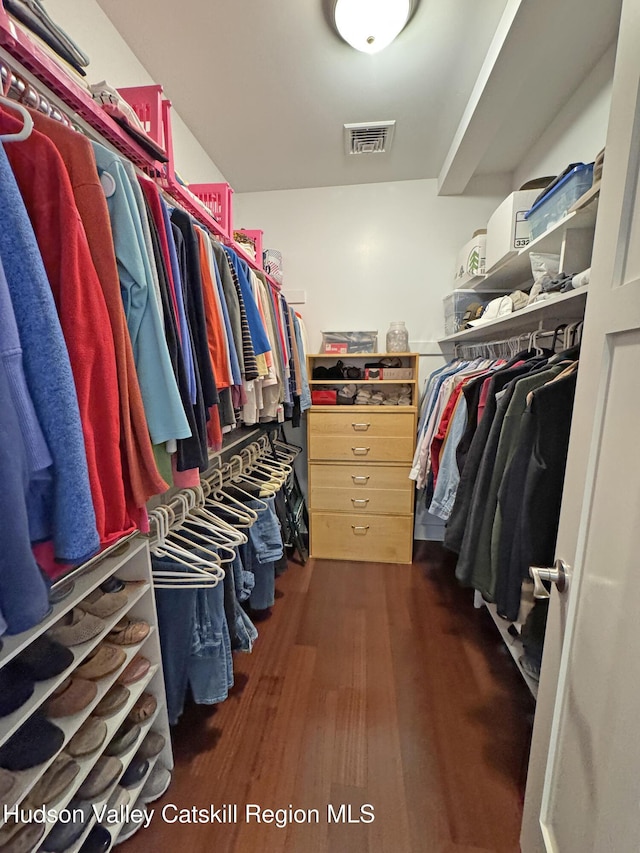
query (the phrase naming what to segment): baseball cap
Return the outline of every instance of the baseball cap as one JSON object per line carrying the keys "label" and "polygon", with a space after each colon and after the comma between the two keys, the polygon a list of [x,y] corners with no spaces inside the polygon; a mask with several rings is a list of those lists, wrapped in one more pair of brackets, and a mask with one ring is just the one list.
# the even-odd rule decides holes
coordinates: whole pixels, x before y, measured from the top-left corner
{"label": "baseball cap", "polygon": [[513,312],[513,301],[510,296],[501,296],[490,301],[479,319],[473,320],[468,323],[469,326],[474,327],[493,321]]}

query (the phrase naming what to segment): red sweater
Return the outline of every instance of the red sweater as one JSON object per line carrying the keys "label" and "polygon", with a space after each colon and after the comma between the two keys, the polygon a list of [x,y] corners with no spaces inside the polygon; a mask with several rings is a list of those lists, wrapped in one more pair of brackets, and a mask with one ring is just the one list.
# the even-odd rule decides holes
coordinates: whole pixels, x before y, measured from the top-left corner
{"label": "red sweater", "polygon": [[123,306],[108,209],[96,166],[91,143],[86,137],[39,113],[32,112],[35,127],[54,143],[65,164],[71,183],[77,208],[83,223],[92,258],[103,292],[113,334],[119,391],[121,436],[120,443],[127,507],[132,518],[137,518],[140,510],[151,496],[162,493],[169,488],[158,472],[150,438]]}
{"label": "red sweater", "polygon": [[[6,144],[6,151],[34,230],[57,308],[73,371],[82,423],[89,474],[98,530],[102,545],[109,544],[135,528],[126,508],[120,450],[120,408],[113,336],[104,297],[91,256],[83,226],[75,203],[69,178],[63,162],[53,143],[35,129],[26,141]],[[21,122],[0,110],[0,133],[13,133],[21,127]]]}

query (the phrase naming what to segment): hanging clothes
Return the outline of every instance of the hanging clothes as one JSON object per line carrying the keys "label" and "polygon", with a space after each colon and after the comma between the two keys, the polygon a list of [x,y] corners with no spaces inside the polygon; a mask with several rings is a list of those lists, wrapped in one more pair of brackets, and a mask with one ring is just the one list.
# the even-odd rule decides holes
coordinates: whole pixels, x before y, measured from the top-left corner
{"label": "hanging clothes", "polygon": [[120,292],[120,286],[106,200],[98,174],[91,144],[86,137],[37,112],[32,111],[34,126],[54,143],[64,162],[70,179],[76,205],[83,224],[92,258],[107,306],[114,344],[119,395],[122,463],[126,500],[131,517],[135,518],[151,497],[166,490],[168,486],[160,476],[154,458]]}
{"label": "hanging clothes", "polygon": [[100,548],[89,481],[87,462],[74,380],[56,308],[30,221],[4,149],[0,145],[0,203],[5,221],[0,233],[0,257],[5,273],[23,351],[24,371],[30,395],[52,459],[51,478],[31,485],[27,501],[32,542],[52,539],[56,558],[67,563],[79,563],[91,557]]}
{"label": "hanging clothes", "polygon": [[[125,500],[120,443],[120,410],[114,342],[104,296],[92,259],[67,172],[55,145],[35,129],[21,144],[8,146],[8,157],[31,221],[56,305],[72,368],[82,423],[86,456],[97,528],[102,546],[108,545],[135,529],[135,522],[128,514]],[[22,123],[0,111],[0,126],[4,133],[21,130]]]}
{"label": "hanging clothes", "polygon": [[130,181],[117,155],[97,143],[93,143],[99,175],[105,188],[125,312],[151,439],[155,445],[175,439],[189,438],[191,430],[184,411],[170,359],[156,295],[149,256],[146,251],[142,222]]}
{"label": "hanging clothes", "polygon": [[4,358],[0,360],[0,469],[4,478],[0,492],[0,513],[7,522],[0,551],[0,635],[6,632],[13,634],[28,630],[41,621],[50,609],[46,587],[30,547],[29,522],[27,510],[27,500],[31,471],[27,451],[24,445],[20,419],[16,409]]}

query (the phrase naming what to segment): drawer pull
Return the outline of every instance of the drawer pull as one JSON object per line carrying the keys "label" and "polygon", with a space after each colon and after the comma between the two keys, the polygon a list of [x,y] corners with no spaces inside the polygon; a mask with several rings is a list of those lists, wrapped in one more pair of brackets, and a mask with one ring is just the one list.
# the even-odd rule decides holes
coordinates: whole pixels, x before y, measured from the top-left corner
{"label": "drawer pull", "polygon": [[370,428],[371,424],[369,423],[352,423],[352,428],[356,431],[366,431]]}
{"label": "drawer pull", "polygon": [[369,503],[369,499],[353,499],[352,497],[351,501],[354,507],[358,506],[362,506],[366,507]]}
{"label": "drawer pull", "polygon": [[356,484],[365,484],[369,481],[370,477],[368,476],[360,476],[352,475],[352,479],[355,485]]}
{"label": "drawer pull", "polygon": [[363,536],[366,535],[369,529],[369,525],[365,526],[359,526],[351,525],[354,535],[359,535]]}
{"label": "drawer pull", "polygon": [[371,448],[369,447],[352,447],[352,452],[357,456],[365,456],[369,453]]}

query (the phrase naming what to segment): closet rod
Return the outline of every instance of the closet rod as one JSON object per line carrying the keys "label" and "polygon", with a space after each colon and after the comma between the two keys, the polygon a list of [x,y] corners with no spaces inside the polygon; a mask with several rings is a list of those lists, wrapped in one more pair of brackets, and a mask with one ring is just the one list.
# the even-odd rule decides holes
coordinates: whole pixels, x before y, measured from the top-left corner
{"label": "closet rod", "polygon": [[513,350],[513,355],[520,348],[528,343],[531,348],[542,338],[558,336],[557,330],[545,330],[541,329],[506,338],[472,343],[457,343],[454,348],[454,357],[475,357],[504,355],[507,349]]}

